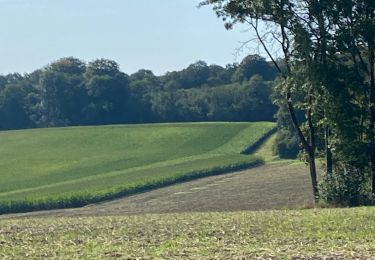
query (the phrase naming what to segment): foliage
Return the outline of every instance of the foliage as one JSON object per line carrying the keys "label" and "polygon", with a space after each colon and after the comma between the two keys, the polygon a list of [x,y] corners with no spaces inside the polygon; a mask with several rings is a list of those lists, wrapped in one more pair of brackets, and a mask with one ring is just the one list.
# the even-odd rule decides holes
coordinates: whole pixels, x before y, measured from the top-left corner
{"label": "foliage", "polygon": [[335,205],[342,206],[355,206],[362,205],[371,204],[371,197],[369,189],[368,181],[368,177],[364,175],[364,171],[360,169],[357,169],[352,166],[345,166],[336,164],[334,170],[331,174],[324,174],[321,179],[320,184],[320,199],[324,202]]}
{"label": "foliage", "polygon": [[[276,142],[274,147],[275,153],[279,155],[283,159],[295,159],[298,155],[301,150],[300,141],[297,135],[292,123],[286,107],[284,104],[280,104],[276,115],[277,121],[277,133]],[[304,122],[304,116],[302,112],[298,110],[297,114],[300,122]]]}
{"label": "foliage", "polygon": [[30,86],[22,83],[9,83],[11,84],[6,84],[0,93],[0,129],[5,129],[9,128],[14,129],[28,128],[34,126],[33,122],[30,118],[29,112],[27,108],[28,98],[28,91],[30,91]]}
{"label": "foliage", "polygon": [[[21,75],[16,73],[0,76],[0,130],[41,127],[136,123],[166,122],[219,121],[272,121],[276,109],[270,99],[271,86],[270,82],[275,78],[274,68],[260,56],[253,55],[244,59],[241,65],[229,64],[225,68],[217,65],[208,65],[201,60],[180,71],[169,72],[161,76],[154,75],[152,71],[142,69],[130,75],[123,73],[116,62],[108,59],[98,59],[88,63],[72,57],[63,58],[53,62],[45,67],[30,74]],[[245,76],[232,82],[233,75],[241,71]],[[229,108],[222,107],[223,103]]]}
{"label": "foliage", "polygon": [[[71,57],[61,59],[49,65],[42,71],[40,75],[36,75],[38,83],[34,88],[38,106],[37,106],[33,112],[37,115],[30,116],[36,120],[35,123],[41,126],[63,126],[77,124],[80,120],[81,115],[86,99],[86,93],[83,82],[83,76],[86,66],[82,61]],[[28,82],[27,78],[25,81]]]}
{"label": "foliage", "polygon": [[[283,0],[279,1],[259,0],[204,0],[200,5],[210,5],[216,13],[225,23],[225,28],[230,29],[237,24],[245,24],[255,36],[255,41],[262,47],[281,75],[280,83],[276,89],[275,99],[281,109],[287,108],[293,130],[280,124],[282,131],[279,136],[281,140],[279,149],[284,150],[287,146],[291,146],[291,142],[285,142],[286,138],[295,136],[299,139],[309,165],[313,191],[317,198],[319,194],[317,184],[316,156],[325,156],[326,174],[332,174],[335,163],[347,167],[361,171],[360,176],[366,176],[365,170],[369,170],[372,181],[372,191],[375,195],[375,32],[375,1],[359,0],[342,1],[338,0]],[[337,175],[345,183],[347,173]],[[305,118],[298,121],[298,111],[302,112]],[[278,115],[284,117],[283,112]]]}
{"label": "foliage", "polygon": [[240,81],[240,82],[251,79],[253,76],[258,75],[260,76],[267,81],[269,81],[275,79],[278,73],[275,67],[270,65],[264,58],[258,55],[248,55],[248,56],[244,58],[242,62],[239,65],[232,78],[234,82]]}
{"label": "foliage", "polygon": [[100,59],[89,63],[84,75],[85,81],[85,85],[89,99],[89,103],[85,111],[86,117],[89,124],[102,124],[125,123],[127,122],[128,107],[127,107],[129,95],[128,82],[128,76],[120,71],[117,63],[113,61],[104,59]]}
{"label": "foliage", "polygon": [[270,97],[272,90],[272,84],[269,82],[264,82],[260,76],[256,75],[248,81],[244,81],[242,84],[236,83],[221,86],[200,88],[187,89],[164,92],[154,92],[151,96],[152,109],[160,121],[252,121],[272,121],[277,108],[273,105]]}

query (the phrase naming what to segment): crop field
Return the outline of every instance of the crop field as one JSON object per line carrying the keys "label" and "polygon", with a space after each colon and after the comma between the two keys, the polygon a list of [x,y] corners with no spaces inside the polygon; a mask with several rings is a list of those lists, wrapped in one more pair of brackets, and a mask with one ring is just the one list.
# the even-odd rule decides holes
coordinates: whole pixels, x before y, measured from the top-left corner
{"label": "crop field", "polygon": [[140,214],[206,212],[232,212],[244,210],[252,210],[299,209],[314,208],[314,202],[308,170],[305,164],[288,161],[277,161],[256,167],[221,175],[216,175],[176,184],[112,200],[76,208],[48,210],[14,214],[0,215],[0,219],[20,217],[59,216],[79,217],[86,216],[118,216]]}
{"label": "crop field", "polygon": [[325,209],[273,211],[214,213],[154,214],[147,215],[98,217],[57,217],[27,218],[7,220],[0,220],[0,259],[46,258],[51,259],[153,259],[307,259],[372,259],[375,255],[375,208],[367,208],[339,209]]}
{"label": "crop field", "polygon": [[[244,209],[257,210],[283,206],[300,207],[306,201],[313,202],[306,168],[303,164],[290,161],[277,161],[255,168],[220,176],[214,176],[150,191],[121,199],[77,209],[66,209],[29,213],[25,215],[5,215],[0,218],[0,259],[46,258],[51,259],[250,259],[372,259],[375,255],[375,207],[343,209],[274,210],[262,211],[243,211]],[[269,149],[273,141],[274,135],[255,152],[269,161],[274,159]],[[177,212],[167,214],[158,212]]]}
{"label": "crop field", "polygon": [[58,128],[1,132],[0,163],[1,167],[0,178],[0,213],[77,206],[112,198],[176,182],[181,180],[220,173],[243,168],[262,162],[262,157],[241,154],[274,128],[274,123],[261,122],[257,123],[197,123],[84,127]]}

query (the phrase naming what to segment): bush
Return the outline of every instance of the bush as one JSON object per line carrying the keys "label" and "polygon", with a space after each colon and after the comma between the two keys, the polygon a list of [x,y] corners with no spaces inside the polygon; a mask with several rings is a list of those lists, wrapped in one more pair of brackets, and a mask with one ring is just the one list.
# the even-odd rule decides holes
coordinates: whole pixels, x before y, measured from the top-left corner
{"label": "bush", "polygon": [[368,191],[368,180],[367,176],[366,171],[356,168],[352,166],[340,165],[336,165],[332,174],[324,174],[321,179],[319,185],[319,190],[320,200],[325,203],[332,205],[343,206],[356,206],[370,204],[371,200],[370,194]]}
{"label": "bush", "polygon": [[278,154],[281,159],[296,159],[301,149],[299,146],[299,141],[298,136],[294,135],[289,131],[285,129],[279,129],[277,133],[276,141],[275,145],[273,149],[274,149],[275,154]]}

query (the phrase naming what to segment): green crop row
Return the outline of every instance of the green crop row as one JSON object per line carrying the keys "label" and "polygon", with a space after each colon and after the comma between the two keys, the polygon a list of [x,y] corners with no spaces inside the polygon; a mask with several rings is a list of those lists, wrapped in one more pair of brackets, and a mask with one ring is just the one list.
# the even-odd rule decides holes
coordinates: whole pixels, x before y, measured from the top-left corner
{"label": "green crop row", "polygon": [[[12,196],[6,197],[0,205],[0,214],[26,212],[31,211],[78,207],[93,203],[114,199],[133,194],[185,181],[193,180],[198,178],[211,176],[252,167],[262,164],[263,160],[258,157],[253,157],[242,162],[241,161],[234,163],[224,160],[220,163],[214,159],[210,161],[206,160],[199,163],[189,165],[183,170],[179,169],[178,165],[163,172],[163,176],[158,176],[147,180],[140,178],[136,181],[125,183],[122,185],[116,185],[116,178],[113,182],[113,186],[109,186],[106,190],[105,188],[94,190],[89,190],[85,188],[92,183],[84,182],[77,182],[72,184],[78,189],[83,191],[61,193],[56,191],[55,187],[49,187],[33,194],[27,198],[20,197],[19,199],[13,200]],[[94,183],[100,183],[102,180],[93,180]],[[147,173],[147,171],[139,174],[141,175]]]}
{"label": "green crop row", "polygon": [[0,174],[2,181],[0,185],[0,213],[18,212],[43,209],[74,207],[105,200],[198,177],[231,171],[261,163],[263,158],[240,154],[247,148],[269,133],[274,127],[273,123],[262,122],[260,123],[200,123],[89,127],[63,128],[4,132],[0,133],[4,145],[0,149],[0,163],[3,167]]}

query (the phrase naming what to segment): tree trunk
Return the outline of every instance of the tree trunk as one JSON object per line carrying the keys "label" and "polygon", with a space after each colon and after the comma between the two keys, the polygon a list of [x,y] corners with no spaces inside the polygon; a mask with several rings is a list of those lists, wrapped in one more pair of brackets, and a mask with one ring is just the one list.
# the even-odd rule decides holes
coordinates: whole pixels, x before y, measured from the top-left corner
{"label": "tree trunk", "polygon": [[[291,99],[291,92],[288,90],[286,94],[286,100],[289,113],[294,127],[305,150],[309,157],[308,161],[309,161],[310,172],[312,183],[313,192],[316,203],[318,199],[318,192],[316,168],[315,159],[315,145],[312,150],[300,128],[296,115],[292,100]],[[288,38],[288,34],[286,33],[284,24],[280,24],[281,33],[282,37],[282,43],[281,43],[288,74],[291,75],[291,69],[289,55],[290,42]],[[258,19],[256,19],[254,23],[249,21],[249,25],[255,30],[257,37],[259,41],[277,69],[285,80],[287,77],[283,72],[271,53],[259,32],[258,27]],[[281,2],[281,7],[283,8],[285,2]]]}
{"label": "tree trunk", "polygon": [[315,132],[315,128],[313,123],[311,105],[312,107],[313,96],[311,92],[309,95],[309,104],[310,108],[308,110],[308,119],[307,117],[309,129],[310,135],[309,133],[310,148],[308,152],[309,159],[310,171],[311,179],[313,188],[313,192],[315,200],[316,202],[318,199],[318,195],[319,197],[318,190],[318,185],[315,158],[316,145]]}
{"label": "tree trunk", "polygon": [[[321,1],[318,1],[318,5],[319,9],[317,16],[319,28],[320,42],[320,62],[323,69],[323,71],[321,71],[324,76],[323,80],[327,82],[327,77],[326,73],[327,65],[327,35],[328,33],[326,29],[325,22],[324,14],[322,10],[321,3]],[[329,126],[326,126],[324,130],[325,134],[325,145],[326,173],[328,174],[332,174],[333,168],[332,153],[329,142],[330,130]]]}
{"label": "tree trunk", "polygon": [[326,159],[326,173],[330,175],[333,171],[333,164],[332,153],[329,142],[330,131],[328,126],[326,126],[325,129],[325,149]]}
{"label": "tree trunk", "polygon": [[[308,159],[311,179],[312,183],[312,184],[313,193],[314,197],[316,203],[318,199],[318,191],[317,176],[315,160],[315,137],[314,128],[310,128],[310,143],[308,143],[300,128],[296,115],[291,97],[291,93],[288,91],[286,95],[287,103],[288,110],[294,127],[299,137],[304,149],[308,155]],[[311,127],[312,122],[311,117],[311,110],[309,113],[309,127]],[[309,145],[313,143],[313,147],[310,146],[312,145]]]}
{"label": "tree trunk", "polygon": [[370,101],[369,99],[370,105],[369,103],[370,109],[370,125],[369,129],[370,141],[370,163],[372,182],[372,193],[375,194],[375,132],[374,134],[375,128],[375,67],[374,69],[375,63],[375,54],[374,47],[369,47],[370,63]]}
{"label": "tree trunk", "polygon": [[315,158],[315,153],[312,151],[310,151],[309,156],[309,165],[311,181],[312,181],[313,193],[315,202],[317,202],[319,193],[318,192],[318,187],[317,176]]}

